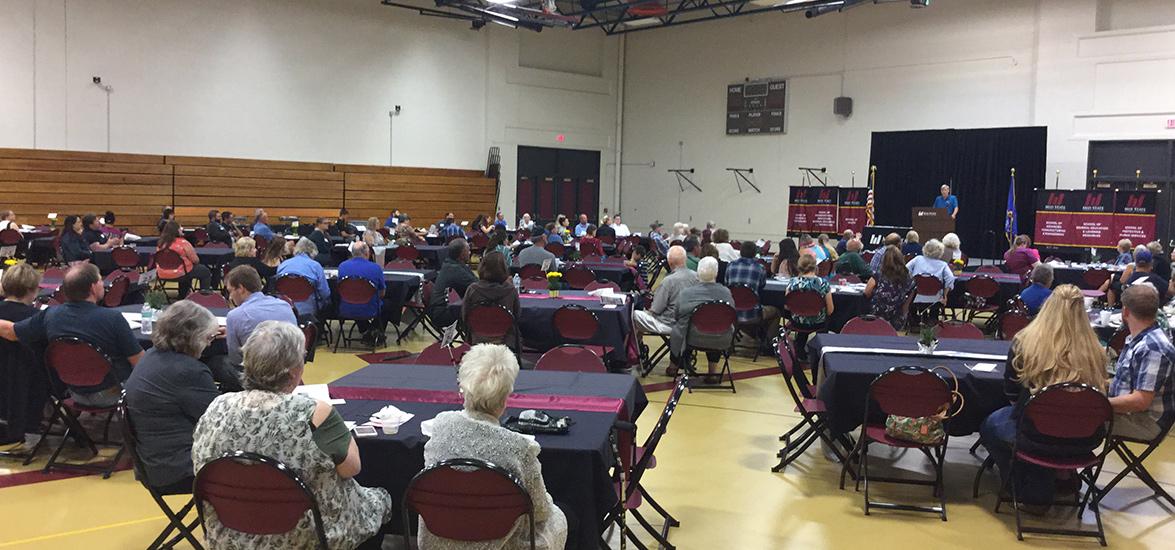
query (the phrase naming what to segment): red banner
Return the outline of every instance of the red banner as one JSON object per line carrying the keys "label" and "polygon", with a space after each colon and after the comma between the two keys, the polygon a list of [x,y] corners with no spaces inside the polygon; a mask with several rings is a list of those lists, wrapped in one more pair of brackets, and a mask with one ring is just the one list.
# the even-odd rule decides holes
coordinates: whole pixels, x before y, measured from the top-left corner
{"label": "red banner", "polygon": [[809,208],[815,196],[816,189],[805,187],[789,187],[788,219],[787,228],[788,232],[797,233],[810,233],[812,230]]}
{"label": "red banner", "polygon": [[812,234],[817,234],[821,233],[834,234],[838,232],[838,205],[839,189],[831,187],[813,188],[813,199],[812,204],[808,209]]}
{"label": "red banner", "polygon": [[1128,238],[1135,242],[1148,242],[1154,239],[1155,229],[1156,198],[1154,192],[1145,191],[1119,192],[1108,190],[1083,190],[1079,191],[1043,190],[1037,192],[1035,243],[1040,246],[1114,248],[1120,238]]}
{"label": "red banner", "polygon": [[1137,244],[1149,242],[1155,239],[1157,197],[1155,191],[1119,191],[1115,201],[1114,232],[1118,239],[1126,238]]}
{"label": "red banner", "polygon": [[857,232],[862,232],[866,222],[865,210],[868,190],[864,188],[840,188],[839,193],[838,222],[835,232],[839,233],[847,229]]}

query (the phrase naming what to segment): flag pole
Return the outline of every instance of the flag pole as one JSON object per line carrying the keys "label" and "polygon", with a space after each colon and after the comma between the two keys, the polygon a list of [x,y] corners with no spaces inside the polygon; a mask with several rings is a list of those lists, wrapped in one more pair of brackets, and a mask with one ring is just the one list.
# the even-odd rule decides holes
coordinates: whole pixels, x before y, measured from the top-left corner
{"label": "flag pole", "polygon": [[[1015,237],[1012,233],[1011,227],[1012,221],[1016,215],[1014,210],[1010,210],[1007,213],[1006,228],[1005,235],[1010,249],[1014,242]],[[1014,193],[1016,169],[1013,166],[1010,171],[1011,172],[1010,195],[1010,201],[1013,209],[1015,208],[1015,197]]]}

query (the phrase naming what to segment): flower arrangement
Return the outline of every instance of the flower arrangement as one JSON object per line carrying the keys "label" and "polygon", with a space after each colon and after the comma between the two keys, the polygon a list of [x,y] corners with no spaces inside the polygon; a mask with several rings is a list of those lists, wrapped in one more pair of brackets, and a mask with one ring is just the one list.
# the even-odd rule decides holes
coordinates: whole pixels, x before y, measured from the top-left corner
{"label": "flower arrangement", "polygon": [[10,267],[15,265],[19,262],[14,258],[9,258],[5,260],[4,260],[3,264]]}
{"label": "flower arrangement", "polygon": [[145,304],[152,309],[157,310],[162,310],[167,305],[168,301],[167,295],[163,291],[157,290],[153,290],[145,293]]}
{"label": "flower arrangement", "polygon": [[921,328],[918,344],[920,352],[928,354],[933,353],[938,344],[937,333],[937,328],[933,325],[926,325]]}
{"label": "flower arrangement", "polygon": [[558,296],[558,292],[562,285],[562,273],[557,271],[551,271],[546,274],[550,296],[554,297]]}

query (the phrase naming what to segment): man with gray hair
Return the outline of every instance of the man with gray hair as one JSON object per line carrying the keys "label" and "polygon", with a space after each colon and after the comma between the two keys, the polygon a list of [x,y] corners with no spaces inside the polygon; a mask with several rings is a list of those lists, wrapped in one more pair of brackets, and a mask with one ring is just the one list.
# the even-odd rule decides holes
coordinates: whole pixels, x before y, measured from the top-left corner
{"label": "man with gray hair", "polygon": [[[718,271],[718,260],[708,256],[700,259],[698,263],[697,276],[699,283],[682,290],[676,300],[675,321],[672,328],[670,350],[671,365],[666,374],[674,375],[684,359],[686,336],[690,329],[690,323],[693,312],[697,307],[705,303],[717,300],[733,305],[733,298],[728,288],[716,282]],[[709,349],[726,349],[732,344],[733,325],[731,330],[720,335],[690,334],[690,344]],[[705,384],[716,384],[720,382],[720,375],[718,371],[718,362],[721,358],[721,353],[716,351],[707,351],[708,370],[705,379]]]}
{"label": "man with gray hair", "polygon": [[330,289],[322,265],[314,259],[317,254],[317,248],[307,237],[302,237],[297,242],[294,249],[294,256],[284,261],[277,268],[277,279],[288,276],[298,276],[307,279],[315,289],[314,295],[306,300],[294,304],[300,315],[315,315],[320,307],[330,302]]}
{"label": "man with gray hair", "polygon": [[466,289],[478,279],[467,264],[470,258],[470,249],[467,241],[462,238],[456,238],[449,242],[446,249],[447,254],[436,277],[431,295],[428,299],[428,306],[427,313],[431,321],[438,327],[445,327],[458,320],[459,312],[452,312],[448,307],[448,298],[450,290],[455,291],[458,296],[464,296]]}
{"label": "man with gray hair", "polygon": [[[339,319],[356,319],[356,326],[361,332],[365,343],[379,345],[387,342],[384,333],[386,326],[386,319],[383,313],[383,304],[382,299],[386,291],[386,284],[382,268],[369,259],[370,248],[364,241],[357,241],[349,245],[352,257],[339,265],[338,272],[339,281],[348,278],[356,278],[369,281],[376,291],[375,295],[366,303],[358,304],[340,300],[339,309]],[[373,325],[366,318],[377,318]]]}
{"label": "man with gray hair", "polygon": [[1054,271],[1051,265],[1040,263],[1035,266],[1032,271],[1029,280],[1032,284],[1021,291],[1020,296],[1021,300],[1028,308],[1031,314],[1036,315],[1040,310],[1051,294],[1051,288],[1054,277]]}
{"label": "man with gray hair", "polygon": [[[644,310],[637,310],[633,312],[638,338],[644,334],[670,335],[677,318],[677,300],[682,291],[699,283],[698,275],[693,271],[685,268],[686,258],[685,249],[680,246],[671,246],[667,255],[667,265],[671,272],[661,282],[654,292],[652,305]],[[647,347],[641,342],[642,355],[648,355]]]}

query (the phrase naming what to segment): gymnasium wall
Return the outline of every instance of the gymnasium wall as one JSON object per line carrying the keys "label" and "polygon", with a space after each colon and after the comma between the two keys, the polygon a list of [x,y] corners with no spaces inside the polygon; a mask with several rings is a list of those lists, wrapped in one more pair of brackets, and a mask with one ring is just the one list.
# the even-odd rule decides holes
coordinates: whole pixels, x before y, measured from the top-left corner
{"label": "gymnasium wall", "polygon": [[[1175,2],[1148,0],[935,0],[928,9],[910,9],[906,3],[871,4],[811,19],[795,14],[772,13],[632,34],[627,39],[621,206],[629,223],[715,220],[738,236],[781,236],[786,218],[787,186],[801,184],[800,166],[828,167],[829,185],[849,186],[855,170],[857,186],[865,185],[872,131],[1021,126],[1048,126],[1048,185],[1052,186],[1058,169],[1062,188],[1083,187],[1089,139],[1173,138],[1166,121],[1175,116]],[[727,137],[724,132],[725,86],[747,78],[786,77],[789,84],[787,135]],[[705,191],[682,193],[678,215],[678,187],[666,168],[696,168],[694,179]],[[739,193],[728,167],[751,168],[764,194]],[[855,110],[847,120],[832,114],[833,97],[852,96]],[[879,196],[877,200],[929,203],[934,197]],[[1005,180],[959,184],[1008,186]]]}

